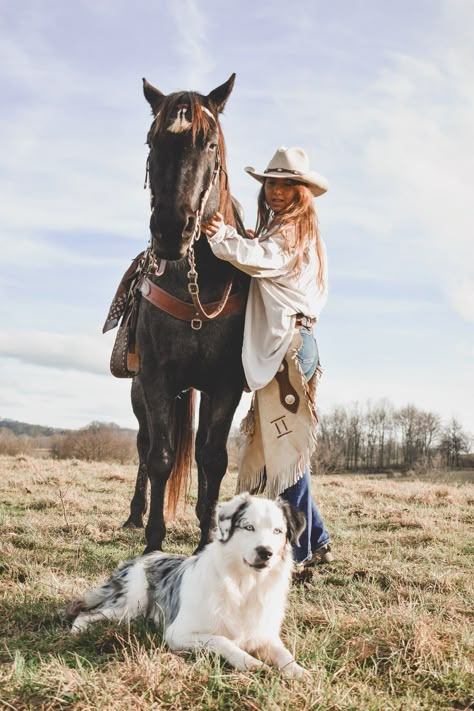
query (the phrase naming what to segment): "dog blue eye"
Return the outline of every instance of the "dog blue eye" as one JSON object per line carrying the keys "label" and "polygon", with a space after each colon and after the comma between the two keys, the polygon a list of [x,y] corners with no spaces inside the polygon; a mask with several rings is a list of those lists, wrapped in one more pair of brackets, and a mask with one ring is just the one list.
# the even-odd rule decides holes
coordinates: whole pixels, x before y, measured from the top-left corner
{"label": "dog blue eye", "polygon": [[281,534],[283,533],[282,529],[276,528],[274,530],[275,535],[276,534]]}
{"label": "dog blue eye", "polygon": [[255,530],[253,525],[250,524],[245,526],[245,530],[249,531],[253,531]]}

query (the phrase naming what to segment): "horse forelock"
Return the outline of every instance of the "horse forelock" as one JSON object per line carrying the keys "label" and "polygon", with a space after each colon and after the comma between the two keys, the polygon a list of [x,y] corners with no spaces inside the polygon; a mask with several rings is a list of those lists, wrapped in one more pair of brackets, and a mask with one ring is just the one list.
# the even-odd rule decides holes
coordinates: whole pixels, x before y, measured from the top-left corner
{"label": "horse forelock", "polygon": [[220,127],[218,119],[201,101],[205,98],[194,92],[169,94],[164,100],[149,132],[149,140],[164,132],[181,133],[191,131],[193,144],[196,142],[196,138],[200,134],[205,136],[211,129],[216,127],[220,134]]}

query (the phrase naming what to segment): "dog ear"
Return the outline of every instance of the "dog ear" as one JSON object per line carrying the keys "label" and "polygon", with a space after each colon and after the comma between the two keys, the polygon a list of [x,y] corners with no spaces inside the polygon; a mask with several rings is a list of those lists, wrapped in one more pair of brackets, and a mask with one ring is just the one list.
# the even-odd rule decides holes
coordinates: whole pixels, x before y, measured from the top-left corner
{"label": "dog ear", "polygon": [[235,527],[236,520],[244,508],[246,508],[250,499],[250,495],[246,492],[233,497],[230,501],[218,504],[216,508],[217,540],[224,542],[229,540]]}
{"label": "dog ear", "polygon": [[306,527],[306,516],[288,502],[281,498],[277,498],[277,503],[283,511],[287,525],[287,538],[292,545],[299,545],[299,539]]}

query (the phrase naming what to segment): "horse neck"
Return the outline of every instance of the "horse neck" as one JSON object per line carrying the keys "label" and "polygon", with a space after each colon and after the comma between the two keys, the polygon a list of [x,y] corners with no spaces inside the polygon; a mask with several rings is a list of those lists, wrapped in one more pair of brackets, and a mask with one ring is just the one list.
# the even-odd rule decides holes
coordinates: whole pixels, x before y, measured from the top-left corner
{"label": "horse neck", "polygon": [[229,274],[233,269],[230,264],[216,257],[213,253],[204,234],[202,234],[200,238],[194,245],[194,249],[196,265],[196,269],[199,275],[202,279],[207,281],[211,280],[213,284],[221,284],[226,282],[229,278]]}

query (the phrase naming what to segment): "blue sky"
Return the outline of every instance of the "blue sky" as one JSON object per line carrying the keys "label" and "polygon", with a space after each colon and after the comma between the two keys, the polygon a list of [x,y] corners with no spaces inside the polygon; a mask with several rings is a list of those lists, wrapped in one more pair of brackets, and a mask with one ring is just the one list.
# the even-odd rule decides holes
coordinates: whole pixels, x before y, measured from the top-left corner
{"label": "blue sky", "polygon": [[301,145],[308,151],[312,168],[329,178],[330,191],[317,201],[322,233],[329,251],[330,295],[318,326],[318,341],[325,372],[320,389],[320,408],[389,398],[397,407],[409,403],[440,414],[445,421],[455,416],[474,433],[474,270],[472,257],[474,148],[474,5],[471,0],[371,0],[322,2],[318,0],[238,2],[219,0],[76,0],[73,4],[58,0],[0,2],[0,74],[2,109],[0,116],[0,416],[60,427],[79,427],[97,419],[135,427],[129,400],[130,382],[111,377],[107,366],[115,332],[102,336],[101,328],[121,274],[148,239],[149,202],[143,184],[150,113],[141,91],[143,75],[164,92],[190,88],[206,94],[236,71],[237,79],[223,118],[232,191],[244,206],[247,226],[254,226],[257,184],[241,170],[248,164],[263,169],[279,145]]}

